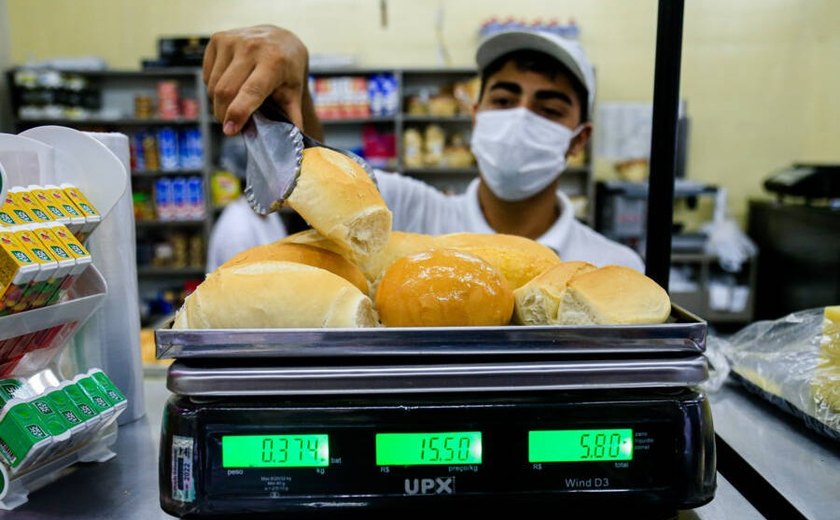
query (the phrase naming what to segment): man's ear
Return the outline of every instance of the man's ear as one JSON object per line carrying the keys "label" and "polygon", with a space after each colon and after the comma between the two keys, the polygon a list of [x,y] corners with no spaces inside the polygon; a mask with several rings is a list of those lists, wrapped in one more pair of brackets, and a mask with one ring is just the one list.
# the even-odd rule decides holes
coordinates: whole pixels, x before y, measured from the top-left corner
{"label": "man's ear", "polygon": [[472,108],[471,115],[473,128],[475,126],[476,120],[476,115],[478,110],[479,104],[478,100],[477,101],[473,103]]}
{"label": "man's ear", "polygon": [[576,155],[583,151],[591,136],[592,130],[592,124],[588,122],[582,125],[577,135],[573,138],[566,155],[568,157]]}

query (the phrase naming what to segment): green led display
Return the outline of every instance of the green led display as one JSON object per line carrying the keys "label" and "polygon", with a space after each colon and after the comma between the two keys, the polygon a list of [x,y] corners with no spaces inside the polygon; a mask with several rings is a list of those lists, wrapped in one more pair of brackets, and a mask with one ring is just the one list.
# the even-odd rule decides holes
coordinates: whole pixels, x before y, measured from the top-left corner
{"label": "green led display", "polygon": [[291,434],[287,435],[240,435],[222,436],[222,467],[229,468],[263,467],[270,468],[297,467],[325,467],[329,465],[329,443],[327,434],[308,434],[304,435]]}
{"label": "green led display", "polygon": [[380,466],[395,465],[443,465],[466,464],[482,464],[482,437],[481,432],[440,432],[438,433],[390,433],[376,434],[376,464]]}
{"label": "green led display", "polygon": [[628,461],[633,459],[633,429],[588,429],[586,430],[547,430],[529,431],[528,448],[529,462],[535,463],[550,462],[620,461]]}

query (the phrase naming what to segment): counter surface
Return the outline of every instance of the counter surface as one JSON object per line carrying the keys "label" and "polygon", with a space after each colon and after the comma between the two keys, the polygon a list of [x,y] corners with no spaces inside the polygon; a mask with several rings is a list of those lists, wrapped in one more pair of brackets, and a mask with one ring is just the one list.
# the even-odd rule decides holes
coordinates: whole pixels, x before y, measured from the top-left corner
{"label": "counter surface", "polygon": [[803,421],[748,391],[736,382],[728,382],[720,390],[710,394],[714,426],[718,436],[737,453],[802,515],[809,519],[836,519],[840,508],[840,444],[816,433],[806,427]]}
{"label": "counter surface", "polygon": [[[137,421],[120,427],[117,440],[113,448],[117,456],[103,464],[81,464],[69,469],[67,475],[30,495],[29,502],[13,511],[0,513],[0,518],[13,518],[17,520],[57,518],[82,519],[110,518],[124,520],[132,519],[145,520],[174,518],[160,510],[158,490],[157,467],[158,439],[163,406],[168,395],[163,378],[147,378],[145,384],[146,416]],[[725,478],[718,474],[718,488],[715,499],[708,505],[689,511],[680,512],[679,520],[759,519],[764,518]]]}

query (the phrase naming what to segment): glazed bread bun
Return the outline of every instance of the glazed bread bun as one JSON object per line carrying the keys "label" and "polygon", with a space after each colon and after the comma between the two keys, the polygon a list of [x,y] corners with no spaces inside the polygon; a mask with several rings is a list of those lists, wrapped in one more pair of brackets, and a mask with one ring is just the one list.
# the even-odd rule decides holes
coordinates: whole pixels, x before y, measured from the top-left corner
{"label": "glazed bread bun", "polygon": [[670,314],[671,302],[667,292],[653,280],[642,273],[631,268],[617,265],[610,265],[573,276],[567,283],[563,299],[559,307],[557,319],[557,324],[572,325],[654,324],[666,322]]}
{"label": "glazed bread bun", "polygon": [[376,293],[376,306],[383,325],[393,327],[495,326],[508,324],[513,310],[513,296],[507,280],[491,265],[475,255],[455,250],[443,249],[433,249],[398,259],[384,272]]}
{"label": "glazed bread bun", "polygon": [[378,326],[378,319],[371,300],[355,286],[343,278],[324,269],[294,262],[280,261],[257,261],[214,271],[188,296],[176,315],[173,329],[287,328],[321,328],[328,327],[351,328]]}
{"label": "glazed bread bun", "polygon": [[365,294],[369,294],[369,285],[366,278],[358,267],[339,254],[329,250],[311,245],[275,242],[250,248],[237,254],[219,267],[219,269],[225,269],[263,261],[284,261],[295,262],[325,269],[349,281]]}
{"label": "glazed bread bun", "polygon": [[514,291],[515,304],[514,317],[514,323],[528,325],[537,325],[556,324],[558,319],[558,310],[565,294],[568,282],[576,275],[595,270],[596,266],[587,262],[577,261],[561,262],[545,271]]}
{"label": "glazed bread bun", "polygon": [[300,175],[292,192],[285,202],[324,236],[355,254],[366,255],[378,251],[387,243],[392,223],[392,216],[376,186],[363,167],[344,154],[322,147],[304,149]]}
{"label": "glazed bread bun", "polygon": [[552,249],[533,240],[516,235],[502,234],[457,233],[453,234],[442,235],[437,238],[438,247],[451,248],[477,255],[497,268],[506,278],[510,284],[512,290],[516,290],[547,269],[560,263],[561,259]]}

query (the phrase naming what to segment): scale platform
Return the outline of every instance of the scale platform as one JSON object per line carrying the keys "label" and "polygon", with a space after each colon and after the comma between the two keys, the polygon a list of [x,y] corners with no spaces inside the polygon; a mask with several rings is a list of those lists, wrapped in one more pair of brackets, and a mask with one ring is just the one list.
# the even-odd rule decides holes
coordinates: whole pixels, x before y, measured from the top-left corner
{"label": "scale platform", "polygon": [[451,511],[473,512],[553,506],[595,513],[620,512],[631,506],[663,517],[710,502],[715,490],[715,447],[710,407],[698,385],[709,375],[704,355],[706,323],[676,306],[668,323],[657,325],[598,327],[555,326],[433,329],[271,330],[156,331],[158,357],[177,357],[169,369],[167,386],[174,394],[164,410],[159,469],[161,505],[166,512],[181,517],[244,515],[362,516],[376,512]]}

